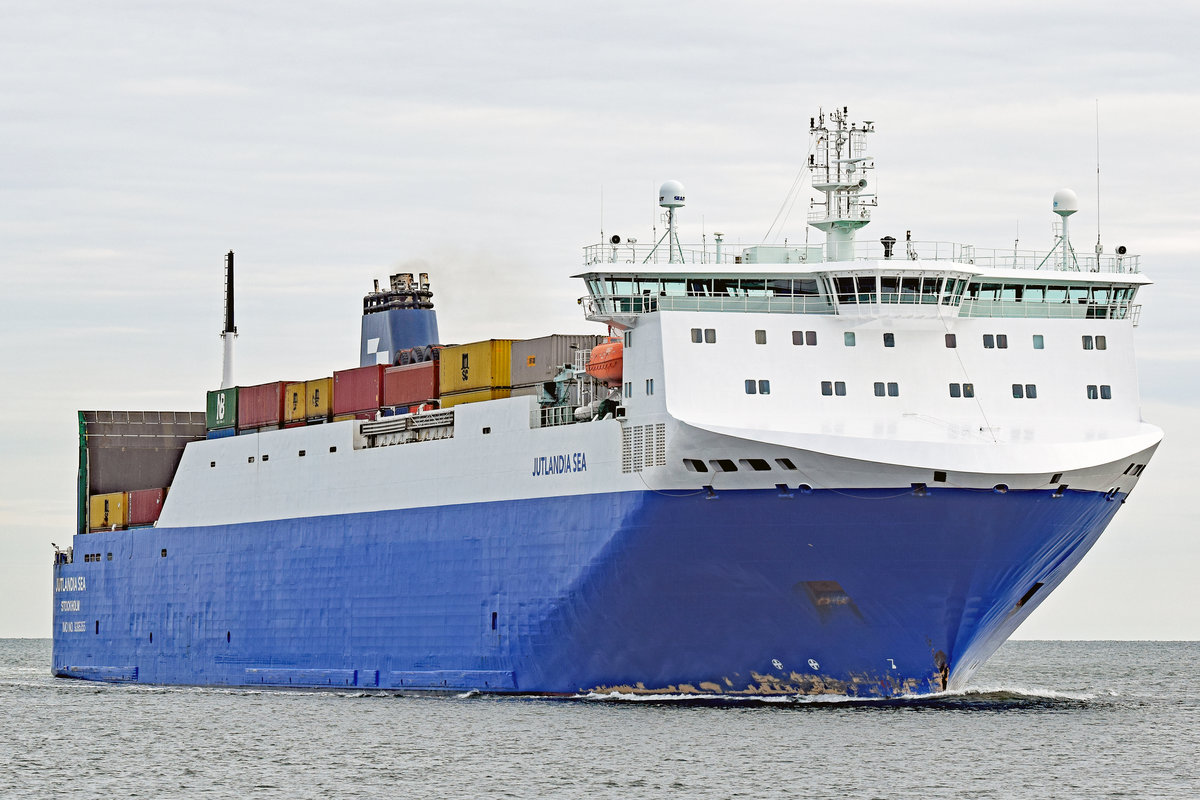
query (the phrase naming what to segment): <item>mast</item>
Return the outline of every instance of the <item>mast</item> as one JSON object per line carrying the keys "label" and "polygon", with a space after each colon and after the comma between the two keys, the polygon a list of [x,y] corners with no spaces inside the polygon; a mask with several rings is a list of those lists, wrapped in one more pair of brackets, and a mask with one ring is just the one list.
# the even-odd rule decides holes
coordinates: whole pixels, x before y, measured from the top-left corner
{"label": "mast", "polygon": [[824,193],[824,201],[812,201],[808,224],[826,233],[825,259],[829,261],[852,260],[854,256],[854,244],[856,231],[870,222],[870,211],[876,204],[875,193],[864,193],[868,183],[864,173],[874,169],[874,159],[866,153],[866,134],[874,132],[873,121],[865,121],[859,125],[848,122],[848,106],[827,115],[822,111],[810,121],[810,132],[814,138],[814,152],[808,157],[812,188]]}
{"label": "mast", "polygon": [[224,326],[221,335],[223,342],[223,360],[221,389],[229,388],[234,385],[232,376],[233,364],[233,342],[237,335],[237,331],[234,321],[234,251],[229,251],[225,260],[225,301]]}

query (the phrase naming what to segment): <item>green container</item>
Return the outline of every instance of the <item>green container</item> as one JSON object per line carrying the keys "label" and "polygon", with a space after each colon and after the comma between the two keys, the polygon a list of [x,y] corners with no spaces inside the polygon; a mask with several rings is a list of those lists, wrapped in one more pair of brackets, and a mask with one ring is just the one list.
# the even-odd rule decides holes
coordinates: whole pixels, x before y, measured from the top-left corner
{"label": "green container", "polygon": [[237,421],[238,387],[209,391],[207,395],[206,420],[206,426],[208,430],[220,429],[234,427]]}

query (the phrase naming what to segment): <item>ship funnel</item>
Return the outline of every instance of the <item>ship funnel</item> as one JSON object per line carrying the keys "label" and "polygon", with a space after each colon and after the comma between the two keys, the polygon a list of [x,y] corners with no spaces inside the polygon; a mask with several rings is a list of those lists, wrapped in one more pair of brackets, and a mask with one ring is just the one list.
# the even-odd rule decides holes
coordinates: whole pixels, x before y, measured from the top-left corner
{"label": "ship funnel", "polygon": [[377,281],[375,290],[364,296],[360,343],[360,366],[396,363],[399,351],[440,344],[428,273],[421,272],[414,277],[414,273],[398,273],[390,276],[388,287],[380,292]]}

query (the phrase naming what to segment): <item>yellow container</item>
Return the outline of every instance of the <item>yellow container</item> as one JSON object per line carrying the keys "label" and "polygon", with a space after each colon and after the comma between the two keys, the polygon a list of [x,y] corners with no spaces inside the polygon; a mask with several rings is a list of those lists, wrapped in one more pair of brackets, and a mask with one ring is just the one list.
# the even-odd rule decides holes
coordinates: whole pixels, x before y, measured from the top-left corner
{"label": "yellow container", "polygon": [[289,383],[285,386],[284,403],[284,423],[303,422],[307,417],[306,383],[301,381],[296,383]]}
{"label": "yellow container", "polygon": [[306,418],[329,418],[332,405],[332,377],[306,381],[305,385],[306,397]]}
{"label": "yellow container", "polygon": [[90,529],[94,531],[107,530],[114,527],[123,528],[127,526],[127,494],[123,492],[93,495],[90,499]]}
{"label": "yellow container", "polygon": [[513,340],[503,339],[494,339],[467,344],[444,347],[440,353],[439,378],[440,391],[442,395],[496,387],[511,387],[511,353]]}
{"label": "yellow container", "polygon": [[511,396],[512,390],[507,387],[495,387],[455,393],[451,395],[442,394],[440,398],[441,408],[449,408],[460,404],[506,398]]}

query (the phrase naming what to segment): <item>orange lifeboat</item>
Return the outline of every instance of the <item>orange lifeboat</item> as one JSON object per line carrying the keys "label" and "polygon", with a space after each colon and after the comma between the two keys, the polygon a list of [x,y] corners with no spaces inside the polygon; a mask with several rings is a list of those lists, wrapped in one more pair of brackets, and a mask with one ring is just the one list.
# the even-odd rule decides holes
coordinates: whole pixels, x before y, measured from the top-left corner
{"label": "orange lifeboat", "polygon": [[608,342],[599,345],[592,349],[587,369],[587,373],[609,386],[619,386],[622,380],[623,345],[620,338],[610,338]]}

